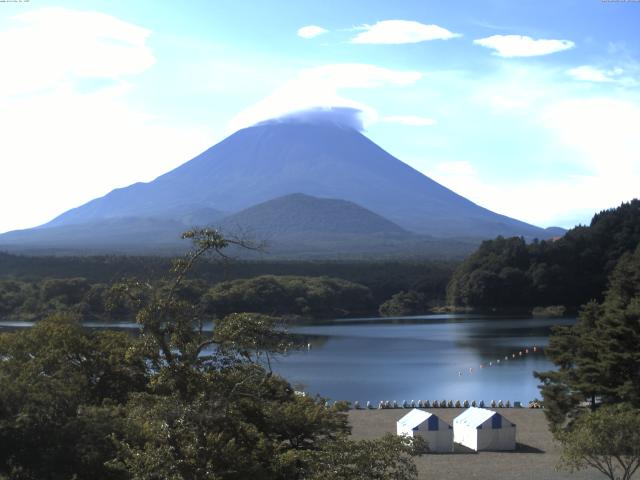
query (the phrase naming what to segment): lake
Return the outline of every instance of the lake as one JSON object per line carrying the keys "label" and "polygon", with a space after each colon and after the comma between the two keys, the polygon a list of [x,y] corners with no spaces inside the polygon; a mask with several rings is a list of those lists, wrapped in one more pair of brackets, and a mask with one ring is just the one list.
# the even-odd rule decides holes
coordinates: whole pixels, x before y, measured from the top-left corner
{"label": "lake", "polygon": [[[323,320],[289,328],[291,333],[301,336],[310,348],[278,357],[272,364],[274,370],[285,377],[298,389],[313,395],[317,393],[330,399],[377,403],[381,400],[402,401],[434,400],[519,401],[525,403],[540,396],[533,372],[552,369],[553,365],[543,356],[552,325],[571,325],[576,319],[522,318],[459,314],[443,314],[409,317]],[[89,323],[95,328],[136,329],[136,323]],[[0,321],[0,330],[28,327],[30,322]]]}
{"label": "lake", "polygon": [[571,325],[576,319],[492,317],[477,315],[446,314],[414,317],[358,319],[325,321],[290,329],[294,333],[308,336],[310,350],[290,354],[276,361],[273,368],[300,389],[312,394],[319,393],[332,399],[377,403],[381,400],[449,400],[520,401],[524,403],[541,396],[532,372],[553,369],[553,364],[545,358],[544,351],[552,325]]}

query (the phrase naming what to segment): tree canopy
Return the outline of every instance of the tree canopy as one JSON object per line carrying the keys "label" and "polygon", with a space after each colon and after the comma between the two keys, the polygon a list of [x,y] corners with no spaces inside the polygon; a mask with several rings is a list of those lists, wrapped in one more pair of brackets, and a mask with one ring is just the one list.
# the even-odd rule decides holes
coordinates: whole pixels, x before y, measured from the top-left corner
{"label": "tree canopy", "polygon": [[611,480],[630,480],[640,466],[640,410],[617,405],[603,407],[594,412],[583,415],[570,430],[559,435],[563,448],[560,466],[571,471],[581,470],[588,467],[596,469]]}
{"label": "tree canopy", "polygon": [[199,230],[185,235],[194,242],[194,250],[173,264],[174,282],[161,288],[142,282],[130,281],[114,287],[114,293],[129,300],[141,329],[139,336],[84,330],[72,314],[50,316],[31,329],[0,334],[0,477],[15,480],[55,479],[180,480],[248,479],[393,478],[400,480],[416,479],[416,470],[410,458],[423,447],[394,436],[372,441],[351,441],[345,404],[326,405],[324,399],[297,395],[286,380],[270,370],[268,358],[294,345],[293,339],[276,326],[278,318],[252,313],[231,314],[218,321],[212,331],[206,327],[210,318],[202,304],[192,302],[181,293],[188,273],[198,259],[211,252],[220,254],[230,242],[213,230]]}
{"label": "tree canopy", "polygon": [[634,250],[640,239],[640,200],[636,199],[617,208],[600,212],[593,217],[589,227],[579,226],[572,229],[559,239],[527,243],[521,238],[501,238],[483,242],[476,252],[469,256],[455,272],[447,288],[447,301],[451,305],[484,309],[530,309],[536,306],[565,305],[574,310],[591,300],[602,301],[608,278],[621,256]]}
{"label": "tree canopy", "polygon": [[581,402],[588,401],[595,408],[597,398],[602,403],[626,403],[640,409],[640,353],[637,348],[640,343],[640,244],[633,253],[624,254],[620,259],[610,278],[610,284],[602,303],[591,302],[583,308],[576,324],[568,327],[555,327],[546,351],[549,358],[558,366],[558,370],[536,374],[542,381],[541,389],[545,402],[545,411],[553,425],[560,426],[575,417]]}

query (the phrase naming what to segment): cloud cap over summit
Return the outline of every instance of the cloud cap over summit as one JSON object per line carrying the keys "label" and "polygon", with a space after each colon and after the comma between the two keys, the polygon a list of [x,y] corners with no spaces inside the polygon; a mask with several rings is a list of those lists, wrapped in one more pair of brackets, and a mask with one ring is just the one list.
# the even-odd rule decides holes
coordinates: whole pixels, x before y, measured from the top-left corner
{"label": "cloud cap over summit", "polygon": [[316,107],[293,112],[271,119],[259,122],[254,126],[265,126],[279,124],[306,124],[320,126],[334,126],[352,129],[362,133],[364,129],[362,117],[363,113],[360,109],[349,107]]}

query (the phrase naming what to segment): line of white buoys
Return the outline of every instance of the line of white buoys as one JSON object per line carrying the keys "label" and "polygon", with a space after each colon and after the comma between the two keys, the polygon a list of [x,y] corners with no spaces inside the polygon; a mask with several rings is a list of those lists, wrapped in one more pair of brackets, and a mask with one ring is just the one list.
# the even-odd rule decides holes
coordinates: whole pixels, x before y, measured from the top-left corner
{"label": "line of white buoys", "polygon": [[[496,360],[492,360],[487,363],[479,363],[479,369],[484,369],[488,367],[498,366],[504,362],[518,358],[526,355],[530,353],[536,353],[542,350],[536,346],[531,347],[526,347],[521,350],[512,353],[511,356],[506,355],[502,358],[497,358]],[[468,374],[470,375],[474,373],[474,367],[470,367],[467,369],[458,370],[458,376],[461,377],[464,375],[464,371],[468,370]]]}

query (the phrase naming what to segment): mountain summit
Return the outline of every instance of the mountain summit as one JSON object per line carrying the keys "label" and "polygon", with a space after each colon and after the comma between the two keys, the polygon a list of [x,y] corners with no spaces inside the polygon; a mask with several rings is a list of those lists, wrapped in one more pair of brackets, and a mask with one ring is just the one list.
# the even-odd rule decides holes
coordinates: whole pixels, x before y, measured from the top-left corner
{"label": "mountain summit", "polygon": [[[546,238],[550,234],[543,229],[490,211],[479,206],[441,185],[392,156],[354,128],[341,124],[286,120],[266,122],[238,131],[188,162],[148,183],[138,183],[116,190],[61,215],[45,225],[20,233],[45,244],[46,231],[53,227],[58,233],[70,226],[78,227],[118,219],[151,219],[188,225],[211,223],[218,224],[220,219],[264,202],[296,193],[322,198],[351,202],[410,232],[435,237],[492,238],[498,235]],[[8,243],[12,234],[0,235],[0,243]]]}

